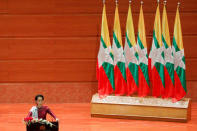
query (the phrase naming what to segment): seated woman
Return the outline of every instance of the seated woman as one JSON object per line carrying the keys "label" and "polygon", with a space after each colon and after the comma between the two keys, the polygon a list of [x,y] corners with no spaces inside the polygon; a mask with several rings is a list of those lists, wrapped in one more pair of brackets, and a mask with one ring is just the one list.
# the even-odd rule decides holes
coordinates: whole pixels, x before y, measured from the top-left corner
{"label": "seated woman", "polygon": [[31,117],[39,119],[46,119],[46,117],[47,113],[51,115],[57,122],[58,120],[56,117],[49,108],[48,106],[43,106],[44,96],[42,95],[36,95],[35,98],[36,106],[33,106],[27,116],[27,117]]}

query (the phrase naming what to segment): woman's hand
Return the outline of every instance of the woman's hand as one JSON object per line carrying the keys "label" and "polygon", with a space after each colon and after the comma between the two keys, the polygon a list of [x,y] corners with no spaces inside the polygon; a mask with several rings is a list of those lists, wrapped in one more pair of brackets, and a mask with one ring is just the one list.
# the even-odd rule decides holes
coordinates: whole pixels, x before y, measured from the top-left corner
{"label": "woman's hand", "polygon": [[60,119],[56,118],[56,121],[59,122],[59,120]]}

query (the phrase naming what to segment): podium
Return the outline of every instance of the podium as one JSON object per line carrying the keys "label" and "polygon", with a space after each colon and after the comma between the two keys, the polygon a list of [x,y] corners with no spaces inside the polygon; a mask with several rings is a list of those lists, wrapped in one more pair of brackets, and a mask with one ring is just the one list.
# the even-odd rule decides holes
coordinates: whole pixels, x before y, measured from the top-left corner
{"label": "podium", "polygon": [[26,126],[26,130],[29,131],[58,131],[59,129],[59,123],[57,122],[51,122],[53,125],[51,128],[50,125],[43,124],[37,123],[31,123],[31,124]]}

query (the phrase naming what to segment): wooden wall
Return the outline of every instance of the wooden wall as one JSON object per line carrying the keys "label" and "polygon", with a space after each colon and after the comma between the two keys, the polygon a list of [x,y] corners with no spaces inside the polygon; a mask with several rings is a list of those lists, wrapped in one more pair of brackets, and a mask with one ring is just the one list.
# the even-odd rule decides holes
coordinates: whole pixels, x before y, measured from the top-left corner
{"label": "wooden wall", "polygon": [[[102,7],[102,0],[88,0],[84,1],[80,0],[0,0],[0,103],[5,102],[33,102],[33,98],[36,94],[41,93],[45,95],[47,102],[89,102],[92,95],[97,91],[96,70],[95,72],[97,54],[99,45]],[[174,21],[177,2],[180,1],[181,3],[180,9],[184,44],[186,57],[186,75],[188,92],[188,96],[197,102],[197,26],[197,0],[168,0],[167,7],[170,31],[172,36],[173,32]],[[144,0],[144,13],[148,47],[149,49],[152,42],[153,24],[156,7],[156,0]],[[119,7],[122,35],[125,31],[125,26],[128,7],[128,0],[119,0]],[[110,35],[112,35],[114,12],[115,5],[113,0],[107,0],[106,4],[108,21],[110,31]],[[132,7],[135,30],[137,33],[137,28],[140,4],[140,0],[133,0]],[[161,1],[161,12],[163,7],[162,0]]]}

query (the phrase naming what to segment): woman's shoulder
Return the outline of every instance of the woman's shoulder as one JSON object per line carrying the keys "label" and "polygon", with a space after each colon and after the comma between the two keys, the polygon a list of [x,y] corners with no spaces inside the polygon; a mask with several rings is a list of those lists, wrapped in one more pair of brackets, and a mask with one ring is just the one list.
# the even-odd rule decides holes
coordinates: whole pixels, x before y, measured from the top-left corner
{"label": "woman's shoulder", "polygon": [[32,111],[33,111],[37,109],[37,107],[35,106],[31,106],[33,107],[29,110]]}
{"label": "woman's shoulder", "polygon": [[46,105],[41,106],[46,109],[48,109],[50,108]]}

